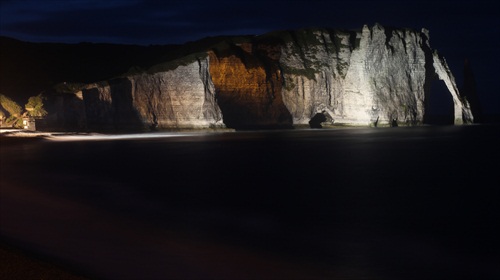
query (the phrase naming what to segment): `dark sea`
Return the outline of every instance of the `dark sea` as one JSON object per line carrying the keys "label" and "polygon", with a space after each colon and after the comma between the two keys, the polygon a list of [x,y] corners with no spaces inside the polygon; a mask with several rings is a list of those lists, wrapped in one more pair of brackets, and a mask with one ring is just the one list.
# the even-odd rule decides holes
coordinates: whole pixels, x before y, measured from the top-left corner
{"label": "dark sea", "polygon": [[493,125],[374,128],[297,129],[264,131],[155,133],[135,135],[59,135],[41,138],[1,137],[0,237],[2,242],[17,247],[94,279],[500,279],[500,126]]}

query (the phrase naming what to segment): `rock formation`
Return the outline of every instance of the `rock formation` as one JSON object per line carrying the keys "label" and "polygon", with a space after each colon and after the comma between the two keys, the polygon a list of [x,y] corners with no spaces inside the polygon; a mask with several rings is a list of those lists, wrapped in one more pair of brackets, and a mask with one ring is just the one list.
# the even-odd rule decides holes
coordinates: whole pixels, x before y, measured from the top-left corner
{"label": "rock formation", "polygon": [[226,39],[200,52],[150,68],[147,72],[129,75],[86,86],[82,91],[86,122],[89,129],[98,128],[202,128],[227,126],[233,128],[286,127],[309,124],[312,118],[323,113],[330,123],[341,125],[359,125],[363,126],[399,124],[404,125],[415,125],[425,123],[432,83],[444,83],[453,101],[455,125],[473,121],[468,103],[459,93],[453,76],[445,60],[429,46],[429,33],[424,29],[420,32],[414,30],[385,28],[377,24],[372,27],[364,26],[361,31],[346,31],[323,29],[310,29],[276,32],[241,40]]}
{"label": "rock formation", "polygon": [[401,123],[413,125],[423,123],[426,112],[426,98],[431,93],[428,85],[436,80],[440,80],[445,83],[454,101],[455,124],[472,121],[468,104],[460,99],[454,79],[445,61],[430,49],[428,31],[417,32],[410,30],[388,29],[376,24],[372,29],[364,26],[361,32],[350,33],[339,31],[317,30],[305,30],[296,32],[295,36],[307,37],[307,40],[292,40],[285,44],[281,61],[284,71],[285,83],[283,95],[285,103],[293,116],[294,124],[303,124],[317,113],[326,110],[337,124],[357,125],[388,124],[395,120]]}
{"label": "rock formation", "polygon": [[206,128],[214,126],[222,126],[222,117],[218,106],[215,100],[215,90],[208,69],[208,57],[204,58],[185,65],[181,65],[170,71],[163,71],[151,74],[144,73],[111,80],[107,82],[88,85],[82,92],[85,105],[87,123],[90,129],[109,128],[125,129],[138,128],[145,126],[152,128]]}

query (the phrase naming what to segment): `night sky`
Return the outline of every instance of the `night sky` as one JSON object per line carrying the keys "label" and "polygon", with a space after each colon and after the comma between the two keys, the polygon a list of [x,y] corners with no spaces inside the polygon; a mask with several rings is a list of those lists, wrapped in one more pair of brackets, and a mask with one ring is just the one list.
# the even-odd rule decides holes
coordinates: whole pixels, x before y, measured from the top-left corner
{"label": "night sky", "polygon": [[500,90],[497,83],[500,61],[498,53],[500,49],[500,11],[494,0],[436,0],[432,1],[368,0],[324,0],[290,1],[268,0],[235,1],[215,0],[209,1],[171,0],[0,0],[0,34],[26,41],[75,43],[82,42],[132,44],[179,44],[203,38],[208,36],[262,34],[270,31],[311,27],[320,27],[346,29],[359,29],[365,24],[371,26],[377,22],[385,26],[430,30],[431,47],[438,50],[447,60],[460,88],[463,82],[463,67],[465,58],[469,60],[476,79],[478,91],[486,113],[500,113]]}

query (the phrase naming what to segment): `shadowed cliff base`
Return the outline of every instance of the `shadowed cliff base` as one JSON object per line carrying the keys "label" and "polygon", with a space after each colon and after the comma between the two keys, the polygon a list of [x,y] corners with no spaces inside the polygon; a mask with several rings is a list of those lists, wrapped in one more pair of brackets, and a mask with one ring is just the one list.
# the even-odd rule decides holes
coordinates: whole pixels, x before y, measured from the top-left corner
{"label": "shadowed cliff base", "polygon": [[126,78],[111,79],[107,84],[102,86],[107,90],[99,90],[100,86],[88,89],[84,89],[82,94],[85,105],[85,112],[87,129],[91,131],[139,131],[145,129],[145,125],[140,118],[138,113],[133,104],[132,89],[132,83]]}
{"label": "shadowed cliff base", "polygon": [[310,127],[313,128],[322,128],[322,127],[321,123],[325,122],[327,120],[325,115],[322,113],[318,113],[314,115],[309,122]]}

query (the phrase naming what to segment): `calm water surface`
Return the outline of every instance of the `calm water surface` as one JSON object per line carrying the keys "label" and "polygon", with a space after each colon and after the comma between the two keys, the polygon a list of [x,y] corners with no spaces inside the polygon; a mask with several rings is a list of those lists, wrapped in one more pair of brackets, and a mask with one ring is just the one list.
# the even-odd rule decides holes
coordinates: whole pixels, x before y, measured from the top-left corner
{"label": "calm water surface", "polygon": [[46,139],[23,139],[1,138],[1,168],[0,233],[3,240],[99,279],[269,279],[495,279],[500,277],[500,227],[499,186],[500,126],[444,126],[437,127],[261,131],[168,134],[149,134],[147,138],[62,137]]}

